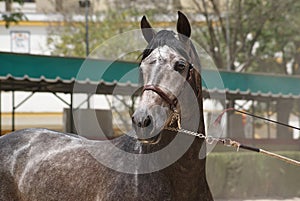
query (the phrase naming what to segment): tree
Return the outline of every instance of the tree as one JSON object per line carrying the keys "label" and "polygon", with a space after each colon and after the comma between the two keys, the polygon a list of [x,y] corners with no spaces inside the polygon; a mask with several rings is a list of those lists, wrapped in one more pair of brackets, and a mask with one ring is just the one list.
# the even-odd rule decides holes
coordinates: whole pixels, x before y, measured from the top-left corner
{"label": "tree", "polygon": [[[205,26],[201,26],[197,29],[198,33],[196,40],[212,55],[217,67],[236,71],[253,72],[265,72],[285,74],[299,74],[300,56],[300,40],[299,33],[300,13],[299,15],[300,2],[296,0],[288,0],[283,3],[271,0],[230,0],[226,1],[227,5],[223,1],[213,0],[193,0],[196,10],[204,16],[206,22]],[[284,123],[288,123],[288,120],[294,104],[292,100],[278,99],[275,109],[277,113],[277,120]],[[277,137],[284,138],[290,136],[288,128],[278,125],[277,128]]]}
{"label": "tree", "polygon": [[[268,55],[273,52],[272,58],[275,57],[274,53],[276,52],[274,42],[280,40],[282,36],[279,36],[273,30],[282,26],[282,22],[287,19],[283,19],[287,14],[291,17],[296,14],[295,12],[291,13],[291,9],[299,2],[295,0],[287,0],[284,4],[277,1],[267,0],[228,0],[228,5],[224,5],[225,1],[211,0],[200,0],[202,1],[193,0],[198,13],[200,13],[204,16],[206,24],[197,29],[198,32],[196,40],[211,54],[216,64],[220,68],[225,68],[237,71],[257,71],[258,69],[252,66],[256,66],[259,61],[265,60],[266,55]],[[285,21],[285,26],[288,26],[287,21]],[[259,71],[263,71],[262,67]]]}
{"label": "tree", "polygon": [[5,8],[6,12],[1,14],[1,16],[5,23],[5,27],[8,28],[9,28],[10,24],[13,23],[17,23],[22,20],[27,20],[26,16],[21,12],[16,12],[12,10],[12,3],[15,2],[20,3],[18,4],[22,5],[24,4],[24,0],[5,0]]}
{"label": "tree", "polygon": [[[73,21],[71,16],[65,18],[64,26],[58,27],[54,27],[54,29],[50,30],[50,33],[48,37],[48,46],[53,47],[52,53],[53,55],[74,56],[78,56],[82,57],[85,56],[85,48],[86,44],[85,37],[85,22],[79,21]],[[139,26],[137,23],[130,23],[128,19],[129,19],[133,16],[131,11],[126,10],[124,11],[108,11],[104,14],[100,14],[94,13],[93,18],[89,18],[89,45],[91,50],[93,50],[100,44],[107,40],[116,35],[133,29]],[[109,47],[106,52],[107,56],[117,55],[121,52],[120,48],[117,48],[119,44],[118,45]],[[134,54],[127,57],[129,59],[136,61],[138,54]],[[128,41],[123,41],[125,45]]]}
{"label": "tree", "polygon": [[[276,15],[265,23],[261,36],[258,40],[259,48],[257,48],[257,54],[261,56],[256,59],[252,66],[248,68],[248,71],[253,71],[286,74],[292,75],[293,74],[299,74],[296,69],[300,61],[296,59],[299,54],[297,51],[297,45],[300,41],[298,25],[299,27],[299,18],[300,16],[298,11],[300,7],[299,1],[290,0],[285,2],[285,4],[278,4],[281,8],[280,15]],[[289,115],[296,109],[297,101],[290,99],[278,99],[276,105],[277,121],[289,124]],[[292,134],[288,128],[277,124],[277,137],[283,139],[292,138]]]}
{"label": "tree", "polygon": [[[299,25],[299,18],[300,16],[298,11],[300,7],[300,3],[297,1],[290,1],[286,1],[287,4],[281,6],[286,6],[282,13],[277,16],[275,22],[268,22],[265,26],[265,30],[262,34],[261,40],[259,40],[259,44],[261,44],[261,48],[259,48],[260,54],[265,55],[264,58],[259,58],[257,64],[252,66],[252,70],[257,71],[262,71],[264,65],[265,66],[264,71],[273,73],[275,72],[283,74],[300,74],[297,71],[297,66],[299,66],[300,62],[297,58],[299,54],[299,50],[297,53],[297,46],[300,40],[298,27]],[[291,99],[278,99],[276,104],[277,120],[284,123],[289,123],[289,117],[291,112],[295,112],[296,106],[299,102]],[[292,134],[288,128],[277,124],[277,137],[282,139],[287,138],[292,138]]]}

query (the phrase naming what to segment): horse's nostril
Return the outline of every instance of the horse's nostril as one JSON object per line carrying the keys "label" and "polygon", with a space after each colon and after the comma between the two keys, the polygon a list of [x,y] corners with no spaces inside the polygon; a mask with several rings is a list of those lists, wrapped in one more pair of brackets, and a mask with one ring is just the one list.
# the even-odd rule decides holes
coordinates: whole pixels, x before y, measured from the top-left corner
{"label": "horse's nostril", "polygon": [[144,127],[148,127],[151,123],[151,117],[148,115],[144,121]]}
{"label": "horse's nostril", "polygon": [[133,115],[132,118],[132,123],[138,127],[143,128],[148,127],[151,123],[152,122],[151,117],[149,114],[143,121],[143,119],[140,121],[136,121]]}
{"label": "horse's nostril", "polygon": [[142,127],[142,123],[140,122],[136,125],[138,125],[138,127]]}

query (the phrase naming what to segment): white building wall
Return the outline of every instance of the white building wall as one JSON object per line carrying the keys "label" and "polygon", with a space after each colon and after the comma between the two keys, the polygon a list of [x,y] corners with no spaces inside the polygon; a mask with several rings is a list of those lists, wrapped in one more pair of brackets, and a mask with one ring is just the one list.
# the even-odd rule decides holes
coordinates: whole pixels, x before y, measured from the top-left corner
{"label": "white building wall", "polygon": [[[47,30],[47,26],[32,26],[12,25],[11,27],[7,29],[3,26],[0,27],[0,51],[11,52],[12,52],[12,44],[13,40],[12,35],[11,33],[16,31],[27,32],[28,32],[30,36],[29,39],[29,52],[27,53],[34,54],[50,55],[50,50],[48,46],[47,45],[47,34],[48,36]],[[28,41],[24,41],[25,44]]]}

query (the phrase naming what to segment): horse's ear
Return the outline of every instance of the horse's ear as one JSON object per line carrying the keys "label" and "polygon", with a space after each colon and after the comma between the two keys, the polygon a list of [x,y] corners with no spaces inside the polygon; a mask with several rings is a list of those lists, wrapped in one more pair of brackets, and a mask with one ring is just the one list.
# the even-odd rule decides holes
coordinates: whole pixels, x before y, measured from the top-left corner
{"label": "horse's ear", "polygon": [[150,42],[154,37],[156,33],[155,32],[148,21],[147,20],[145,16],[144,15],[141,21],[141,27],[143,35],[145,39],[149,44]]}
{"label": "horse's ear", "polygon": [[180,40],[185,41],[191,36],[191,27],[188,19],[187,18],[182,12],[178,11],[178,16],[177,27],[177,31],[179,34],[179,36]]}

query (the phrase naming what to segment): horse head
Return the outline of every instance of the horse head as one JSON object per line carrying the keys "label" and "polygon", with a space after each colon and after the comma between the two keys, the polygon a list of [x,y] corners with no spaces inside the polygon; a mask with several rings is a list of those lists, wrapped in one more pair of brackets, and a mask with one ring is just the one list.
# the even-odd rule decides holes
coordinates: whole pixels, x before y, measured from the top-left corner
{"label": "horse head", "polygon": [[189,38],[191,34],[191,29],[190,24],[186,16],[178,11],[177,33],[167,30],[163,30],[156,32],[144,16],[141,21],[141,27],[143,35],[148,44],[146,48],[143,52],[139,68],[140,70],[140,77],[143,84],[141,99],[137,108],[132,117],[133,126],[139,139],[143,141],[154,142],[160,140],[161,131],[169,124],[173,114],[182,112],[179,99],[187,88],[192,88],[193,92],[198,96],[201,90],[200,75],[195,69],[194,64],[200,67],[200,63],[193,45]]}

